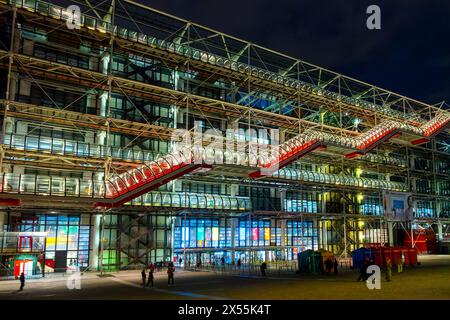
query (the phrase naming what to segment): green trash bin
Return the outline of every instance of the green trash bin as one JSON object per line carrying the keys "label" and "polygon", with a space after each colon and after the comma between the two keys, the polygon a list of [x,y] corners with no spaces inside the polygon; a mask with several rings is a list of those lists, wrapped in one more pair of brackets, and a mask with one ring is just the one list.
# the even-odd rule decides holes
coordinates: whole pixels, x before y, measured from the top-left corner
{"label": "green trash bin", "polygon": [[298,262],[298,272],[301,273],[311,273],[316,274],[321,272],[322,270],[322,258],[321,253],[310,249],[299,253],[298,254],[297,258]]}

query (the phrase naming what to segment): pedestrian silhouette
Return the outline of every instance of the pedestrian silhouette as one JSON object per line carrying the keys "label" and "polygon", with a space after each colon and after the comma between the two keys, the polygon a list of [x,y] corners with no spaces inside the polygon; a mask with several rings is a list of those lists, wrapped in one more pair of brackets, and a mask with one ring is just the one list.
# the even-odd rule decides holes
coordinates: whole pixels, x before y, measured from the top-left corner
{"label": "pedestrian silhouette", "polygon": [[25,276],[23,272],[22,272],[19,278],[20,282],[20,287],[19,291],[22,291],[25,285]]}
{"label": "pedestrian silhouette", "polygon": [[325,267],[327,275],[328,274],[330,274],[333,264],[333,263],[330,258],[331,257],[328,257],[325,262]]}
{"label": "pedestrian silhouette", "polygon": [[141,273],[143,286],[145,289],[146,281],[146,273],[145,268],[144,268]]}
{"label": "pedestrian silhouette", "polygon": [[265,277],[266,276],[266,272],[267,266],[266,262],[263,262],[260,267],[261,275]]}
{"label": "pedestrian silhouette", "polygon": [[334,275],[338,275],[338,268],[339,264],[336,258],[335,257],[333,265],[334,269]]}
{"label": "pedestrian silhouette", "polygon": [[171,283],[173,286],[174,282],[174,269],[173,265],[169,265],[167,270],[168,278],[168,282],[169,286]]}
{"label": "pedestrian silhouette", "polygon": [[388,256],[386,259],[386,281],[390,282],[392,279],[392,262],[390,258]]}
{"label": "pedestrian silhouette", "polygon": [[357,281],[361,281],[360,280],[366,281],[368,277],[367,276],[367,269],[369,265],[369,260],[367,257],[363,262],[363,264],[361,268],[360,269],[360,274],[357,280]]}
{"label": "pedestrian silhouette", "polygon": [[150,268],[148,276],[147,284],[147,288],[151,282],[151,287],[154,287],[154,281],[153,270],[154,269]]}

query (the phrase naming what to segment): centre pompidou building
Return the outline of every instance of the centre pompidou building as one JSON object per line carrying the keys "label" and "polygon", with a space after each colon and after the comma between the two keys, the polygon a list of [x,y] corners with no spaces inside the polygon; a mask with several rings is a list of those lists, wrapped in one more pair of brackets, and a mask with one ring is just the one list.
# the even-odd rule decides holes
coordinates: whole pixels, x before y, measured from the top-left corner
{"label": "centre pompidou building", "polygon": [[[353,250],[366,245],[390,245],[413,246],[424,253],[445,250],[450,216],[450,155],[448,126],[450,113],[445,103],[432,105],[400,95],[128,0],[81,1],[0,0],[0,102],[1,114],[0,193],[1,271],[3,275],[14,275],[22,270],[30,274],[65,270],[72,267],[94,270],[113,270],[137,267],[155,262],[183,259],[186,266],[226,259],[226,263],[295,260],[298,251],[324,249],[346,258]],[[227,138],[211,140],[212,132]]]}

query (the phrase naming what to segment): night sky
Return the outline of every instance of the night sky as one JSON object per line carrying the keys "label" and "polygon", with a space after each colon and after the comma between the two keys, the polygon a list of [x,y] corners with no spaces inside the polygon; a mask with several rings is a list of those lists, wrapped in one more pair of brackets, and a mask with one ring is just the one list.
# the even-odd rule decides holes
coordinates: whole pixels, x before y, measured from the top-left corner
{"label": "night sky", "polygon": [[[134,0],[149,6],[243,39],[318,65],[392,91],[432,104],[445,100],[450,103],[450,0],[403,0],[377,1],[353,0],[223,0]],[[381,7],[381,30],[367,30],[366,25],[366,8],[373,3]]]}

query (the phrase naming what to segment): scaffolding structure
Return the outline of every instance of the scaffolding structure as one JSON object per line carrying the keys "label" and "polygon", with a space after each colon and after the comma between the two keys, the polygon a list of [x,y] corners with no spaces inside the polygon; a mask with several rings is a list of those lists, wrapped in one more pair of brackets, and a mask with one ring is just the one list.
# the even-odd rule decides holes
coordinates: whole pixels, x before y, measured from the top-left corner
{"label": "scaffolding structure", "polygon": [[[82,12],[78,17],[64,6],[37,0],[0,0],[0,70],[2,131],[0,155],[0,204],[3,208],[0,228],[8,229],[14,216],[32,212],[36,215],[79,215],[91,231],[89,243],[89,268],[121,268],[167,259],[187,250],[202,252],[225,251],[233,262],[237,251],[281,252],[277,258],[293,258],[294,252],[308,248],[325,248],[343,256],[366,243],[395,244],[401,223],[387,214],[386,192],[396,192],[412,199],[413,216],[407,221],[412,227],[425,226],[435,232],[439,241],[444,241],[450,221],[450,110],[445,102],[432,105],[412,99],[159,11],[130,0],[93,1],[71,0]],[[233,130],[232,147],[242,145],[241,151],[220,151],[223,141],[208,150],[208,141],[180,151],[179,133],[182,128],[190,140],[199,132]],[[255,160],[251,152],[255,148],[271,147],[276,141],[279,145],[272,155]],[[210,239],[225,232],[228,241],[208,244],[203,230],[208,230]],[[187,243],[186,229],[190,220],[196,225],[195,241]],[[278,130],[279,137],[264,135],[263,130]],[[80,20],[79,28],[67,28],[72,19]],[[209,160],[217,158],[234,160],[210,164]],[[209,221],[210,225],[201,225],[198,219]],[[177,217],[189,220],[175,224]]]}

